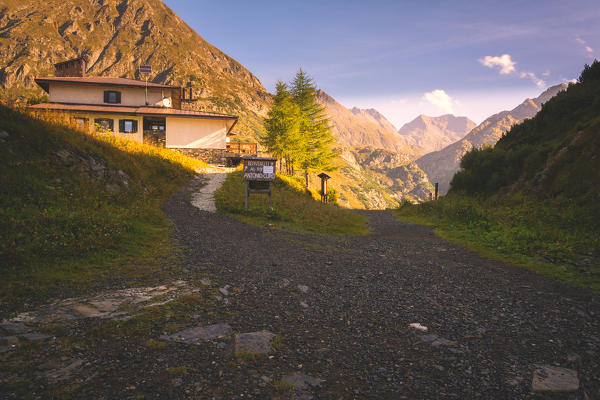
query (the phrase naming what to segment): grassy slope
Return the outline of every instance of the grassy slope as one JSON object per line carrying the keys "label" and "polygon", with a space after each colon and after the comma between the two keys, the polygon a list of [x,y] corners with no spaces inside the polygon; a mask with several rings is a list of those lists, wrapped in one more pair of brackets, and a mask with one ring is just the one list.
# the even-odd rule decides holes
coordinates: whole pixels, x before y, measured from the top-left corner
{"label": "grassy slope", "polygon": [[[0,130],[9,134],[0,147],[0,235],[0,256],[3,274],[0,284],[0,301],[16,304],[20,301],[35,302],[58,294],[68,295],[119,280],[118,286],[126,280],[156,280],[168,276],[173,270],[175,252],[170,240],[170,226],[160,208],[165,199],[193,176],[193,168],[203,164],[176,153],[106,136],[91,136],[56,123],[43,122],[1,106],[0,111]],[[92,169],[92,164],[106,167],[99,172]],[[119,171],[126,173],[125,183]]]}
{"label": "grassy slope", "polygon": [[588,208],[583,208],[568,200],[541,200],[519,194],[506,197],[486,199],[481,197],[474,197],[449,195],[437,201],[423,203],[419,205],[405,205],[395,211],[400,219],[432,226],[441,237],[464,245],[485,256],[503,260],[574,285],[591,288],[600,292],[600,272],[597,266],[600,231],[593,221],[597,221],[598,211]]}
{"label": "grassy slope", "polygon": [[515,126],[494,147],[471,151],[463,158],[462,169],[455,177],[449,195],[437,201],[415,206],[406,205],[398,210],[396,214],[401,218],[434,226],[440,235],[464,244],[487,255],[507,260],[575,285],[600,290],[600,191],[600,118],[598,114],[600,103],[600,64],[595,62],[584,83],[574,85],[548,102],[534,118]]}
{"label": "grassy slope", "polygon": [[303,178],[295,178],[279,175],[274,184],[273,195],[273,203],[274,211],[268,211],[268,197],[264,195],[252,194],[250,198],[248,211],[244,211],[244,184],[241,172],[236,172],[229,175],[221,189],[218,190],[215,196],[218,210],[234,217],[243,222],[264,226],[270,224],[275,228],[286,229],[303,232],[323,234],[342,234],[351,235],[368,233],[365,223],[365,218],[357,214],[334,205],[325,205],[315,200],[312,192],[307,193],[303,187]]}

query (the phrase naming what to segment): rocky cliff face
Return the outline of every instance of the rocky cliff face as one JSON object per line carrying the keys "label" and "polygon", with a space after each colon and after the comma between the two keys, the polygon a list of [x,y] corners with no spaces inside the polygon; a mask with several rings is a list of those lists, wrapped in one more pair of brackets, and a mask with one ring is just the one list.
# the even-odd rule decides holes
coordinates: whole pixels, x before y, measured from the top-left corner
{"label": "rocky cliff face", "polygon": [[262,124],[261,117],[268,111],[270,96],[258,79],[238,62],[204,40],[160,0],[45,0],[3,0],[0,4],[0,84],[3,101],[13,101],[42,93],[33,80],[35,76],[53,76],[53,64],[85,54],[88,60],[88,75],[138,78],[137,66],[147,63],[153,67],[153,82],[179,85],[192,88],[197,101],[191,104],[190,108],[202,110],[232,113],[241,116],[238,129],[250,136],[254,136]]}
{"label": "rocky cliff face", "polygon": [[505,132],[509,130],[513,125],[536,115],[544,103],[561,91],[567,88],[567,84],[560,84],[548,89],[535,99],[527,99],[511,111],[503,111],[490,117],[473,129],[462,139],[450,145],[439,151],[427,154],[416,160],[417,165],[427,174],[431,183],[439,182],[440,194],[446,194],[451,180],[460,167],[460,161],[463,156],[474,147],[481,147],[487,145],[493,146]]}
{"label": "rocky cliff face", "polygon": [[403,141],[410,146],[416,147],[424,154],[439,150],[463,138],[476,124],[466,117],[457,117],[450,114],[437,117],[432,117],[420,115],[412,121],[402,126],[398,131]]}
{"label": "rocky cliff face", "polygon": [[326,112],[330,118],[333,125],[333,133],[338,143],[343,146],[353,147],[356,146],[369,146],[375,148],[386,149],[405,154],[415,154],[415,150],[401,141],[399,135],[393,130],[389,130],[383,127],[383,125],[378,122],[373,121],[373,115],[366,119],[363,115],[371,115],[366,113],[357,115],[339,103],[325,92],[318,90],[318,101],[326,108]]}

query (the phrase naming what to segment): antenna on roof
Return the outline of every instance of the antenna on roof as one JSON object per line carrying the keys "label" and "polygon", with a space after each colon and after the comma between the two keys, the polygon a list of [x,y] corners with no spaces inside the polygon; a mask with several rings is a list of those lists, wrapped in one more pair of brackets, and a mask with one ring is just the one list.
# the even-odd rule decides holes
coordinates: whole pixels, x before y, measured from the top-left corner
{"label": "antenna on roof", "polygon": [[147,85],[149,76],[152,72],[152,66],[148,65],[140,65],[139,68],[139,74],[145,77],[146,86],[145,89],[145,104],[148,105]]}

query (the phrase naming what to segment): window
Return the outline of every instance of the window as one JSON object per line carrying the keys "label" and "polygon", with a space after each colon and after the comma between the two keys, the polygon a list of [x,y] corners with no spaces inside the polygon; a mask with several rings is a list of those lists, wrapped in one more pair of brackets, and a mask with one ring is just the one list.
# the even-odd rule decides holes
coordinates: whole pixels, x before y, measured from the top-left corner
{"label": "window", "polygon": [[110,132],[114,131],[114,121],[111,119],[102,118],[98,118],[94,120],[95,127],[96,125],[96,130],[106,131],[110,131]]}
{"label": "window", "polygon": [[88,121],[88,119],[83,117],[74,117],[74,119],[73,119],[77,128],[81,129],[85,129],[87,125]]}
{"label": "window", "polygon": [[117,91],[104,91],[104,102],[107,103],[116,104],[120,104],[121,102],[121,92]]}
{"label": "window", "polygon": [[123,120],[119,120],[119,130],[120,132],[129,133],[137,133],[137,128],[138,122],[137,120],[121,119]]}

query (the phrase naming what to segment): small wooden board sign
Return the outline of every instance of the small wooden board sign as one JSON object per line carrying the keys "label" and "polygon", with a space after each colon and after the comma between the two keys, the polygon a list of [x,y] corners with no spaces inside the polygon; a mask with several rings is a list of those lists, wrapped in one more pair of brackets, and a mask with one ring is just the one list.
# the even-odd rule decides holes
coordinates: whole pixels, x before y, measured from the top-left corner
{"label": "small wooden board sign", "polygon": [[243,157],[244,167],[243,172],[244,180],[249,181],[275,181],[275,176],[276,158],[249,158]]}

